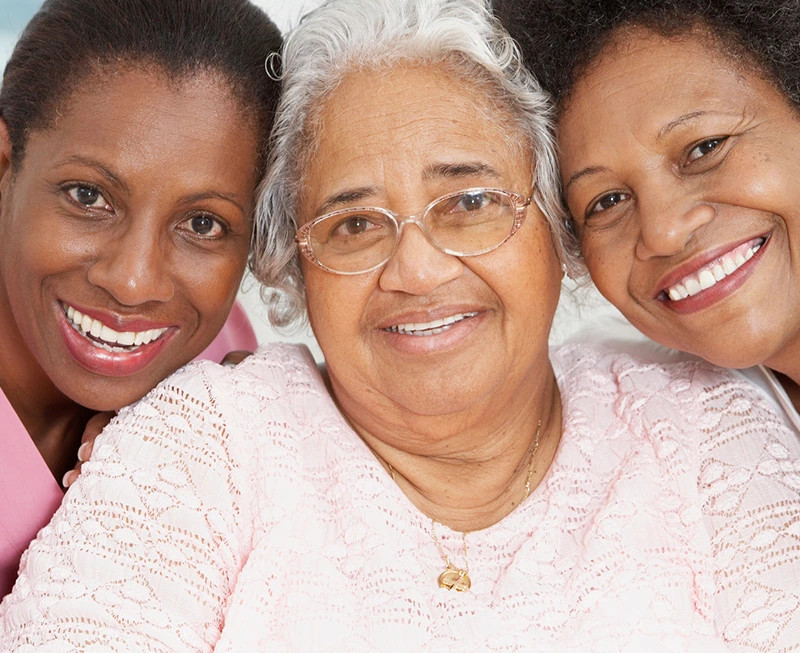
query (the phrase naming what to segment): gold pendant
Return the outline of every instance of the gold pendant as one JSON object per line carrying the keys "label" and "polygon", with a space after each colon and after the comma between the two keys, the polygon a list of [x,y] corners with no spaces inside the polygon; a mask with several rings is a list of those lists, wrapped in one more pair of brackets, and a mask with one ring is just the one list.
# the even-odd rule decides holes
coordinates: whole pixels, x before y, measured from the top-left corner
{"label": "gold pendant", "polygon": [[440,588],[445,588],[449,590],[454,589],[459,592],[463,592],[469,590],[471,586],[471,582],[466,570],[460,569],[449,564],[438,578],[438,583]]}

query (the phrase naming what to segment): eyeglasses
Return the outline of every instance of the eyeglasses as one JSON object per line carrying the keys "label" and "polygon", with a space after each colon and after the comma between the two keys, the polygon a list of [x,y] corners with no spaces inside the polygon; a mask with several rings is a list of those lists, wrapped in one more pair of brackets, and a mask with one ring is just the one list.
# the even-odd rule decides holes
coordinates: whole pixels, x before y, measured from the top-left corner
{"label": "eyeglasses", "polygon": [[399,244],[403,227],[409,223],[415,223],[431,244],[444,253],[459,257],[475,256],[494,250],[511,238],[524,222],[526,208],[533,199],[511,191],[487,188],[470,188],[445,195],[430,203],[420,215],[403,217],[387,209],[373,207],[341,209],[321,216],[304,225],[297,231],[296,240],[302,253],[317,266],[337,274],[352,275],[370,272],[384,265],[395,252]]}

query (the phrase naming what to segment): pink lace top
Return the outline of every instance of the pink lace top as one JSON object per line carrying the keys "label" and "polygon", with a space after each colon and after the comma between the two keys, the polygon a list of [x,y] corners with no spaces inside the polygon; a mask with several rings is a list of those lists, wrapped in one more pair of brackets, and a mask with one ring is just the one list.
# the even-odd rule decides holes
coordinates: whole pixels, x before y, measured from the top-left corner
{"label": "pink lace top", "polygon": [[[564,404],[564,437],[547,477],[520,508],[492,527],[467,535],[472,590],[461,595],[436,586],[443,561],[431,537],[431,521],[413,507],[336,410],[309,356],[297,347],[268,346],[233,370],[197,363],[174,375],[133,408],[125,410],[98,442],[93,457],[57,514],[24,556],[20,581],[0,609],[0,651],[107,651],[330,652],[405,651],[788,651],[800,646],[800,444],[756,388],[736,375],[694,362],[660,366],[573,346],[554,352],[554,365]],[[443,548],[457,559],[461,550],[461,535],[439,527]]]}
{"label": "pink lace top", "polygon": [[[0,598],[10,591],[16,579],[20,556],[38,532],[51,518],[63,499],[64,494],[60,484],[53,476],[31,438],[4,394],[0,391],[0,440],[2,447],[0,458]],[[225,325],[213,342],[196,359],[220,362],[229,351],[236,350],[254,351],[258,345],[252,326],[238,300],[233,306]]]}

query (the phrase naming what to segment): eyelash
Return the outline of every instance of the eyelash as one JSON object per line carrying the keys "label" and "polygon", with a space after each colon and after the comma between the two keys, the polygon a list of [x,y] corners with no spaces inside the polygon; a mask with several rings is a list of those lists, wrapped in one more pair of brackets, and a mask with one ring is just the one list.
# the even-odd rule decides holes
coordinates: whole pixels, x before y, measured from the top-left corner
{"label": "eyelash", "polygon": [[[685,157],[686,161],[685,166],[691,165],[697,161],[717,152],[720,148],[728,140],[729,136],[717,136],[719,137],[707,138],[691,146],[688,150]],[[695,158],[692,158],[692,153],[704,146],[712,144],[714,144],[713,148],[706,152]]]}
{"label": "eyelash", "polygon": [[185,225],[189,224],[194,220],[200,218],[206,218],[211,220],[218,226],[220,233],[215,236],[210,236],[198,233],[192,230],[188,227],[184,229],[191,237],[206,241],[212,241],[222,239],[231,232],[229,225],[221,219],[211,214],[203,213],[199,213],[188,217],[181,221],[180,225]]}
{"label": "eyelash", "polygon": [[[586,212],[585,217],[587,219],[592,215],[611,210],[620,204],[619,203],[630,198],[630,194],[622,191],[612,191],[604,194],[592,202],[590,204]],[[620,200],[610,207],[604,208],[598,210],[598,207],[603,200],[610,198],[616,196],[622,196]]]}
{"label": "eyelash", "polygon": [[[109,210],[114,209],[105,194],[100,188],[91,183],[79,182],[73,182],[62,186],[62,190],[66,193],[68,200],[76,206],[86,211]],[[102,206],[88,205],[73,197],[72,192],[80,189],[84,189],[95,192],[104,203]]]}

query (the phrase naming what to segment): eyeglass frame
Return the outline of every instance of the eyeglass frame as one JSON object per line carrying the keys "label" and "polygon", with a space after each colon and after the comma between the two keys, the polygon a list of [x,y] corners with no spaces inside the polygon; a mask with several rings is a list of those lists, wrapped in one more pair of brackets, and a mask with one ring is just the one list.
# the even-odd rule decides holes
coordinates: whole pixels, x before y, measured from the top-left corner
{"label": "eyeglass frame", "polygon": [[[535,199],[535,185],[527,197],[517,192],[504,189],[485,187],[468,188],[443,195],[433,200],[421,211],[413,215],[403,216],[391,210],[382,207],[366,206],[342,208],[322,215],[306,223],[296,230],[295,240],[302,254],[315,265],[331,273],[346,276],[350,276],[372,272],[384,266],[395,254],[400,245],[403,226],[408,223],[416,224],[427,241],[436,249],[444,254],[461,258],[477,256],[497,249],[510,239],[521,227],[526,218],[526,209]],[[509,197],[513,204],[515,215],[510,231],[501,242],[488,248],[467,254],[443,248],[433,240],[424,223],[424,218],[435,205],[445,200],[469,193],[485,193],[487,192],[498,193]],[[310,243],[310,236],[313,226],[323,221],[337,216],[360,211],[374,211],[387,217],[396,225],[396,240],[390,254],[381,262],[365,270],[347,272],[335,270],[324,265],[316,256]]]}

